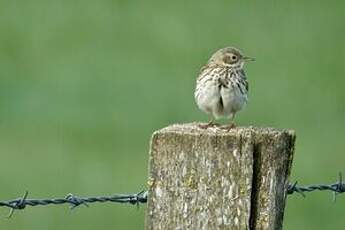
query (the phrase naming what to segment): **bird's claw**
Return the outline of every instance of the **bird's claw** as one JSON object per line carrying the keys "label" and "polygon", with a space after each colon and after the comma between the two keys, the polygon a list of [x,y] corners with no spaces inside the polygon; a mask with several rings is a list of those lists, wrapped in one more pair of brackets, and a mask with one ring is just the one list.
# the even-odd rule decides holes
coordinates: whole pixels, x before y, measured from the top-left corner
{"label": "bird's claw", "polygon": [[212,122],[210,122],[206,124],[199,124],[198,127],[202,129],[206,129],[212,127],[218,126],[220,125]]}

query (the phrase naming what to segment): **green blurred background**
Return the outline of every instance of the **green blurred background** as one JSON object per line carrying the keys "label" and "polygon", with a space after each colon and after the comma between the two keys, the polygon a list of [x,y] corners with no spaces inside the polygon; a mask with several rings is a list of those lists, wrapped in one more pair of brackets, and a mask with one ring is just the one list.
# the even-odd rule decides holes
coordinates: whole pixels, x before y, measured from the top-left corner
{"label": "green blurred background", "polygon": [[[344,171],[345,105],[344,79],[345,75],[345,1],[266,1],[262,3],[251,1],[127,1],[123,0],[77,1],[64,0],[58,1],[30,0],[26,1],[0,0],[0,200],[14,199],[29,190],[31,198],[62,197],[71,192],[81,196],[136,192],[146,187],[149,139],[153,131],[175,122],[207,121],[207,117],[197,109],[193,97],[194,83],[200,67],[216,49],[230,45],[241,48],[245,54],[256,57],[257,61],[245,66],[250,83],[250,101],[245,110],[237,116],[238,125],[253,125],[295,129],[298,135],[291,179],[301,184],[330,183],[336,180],[338,171]],[[11,219],[0,218],[0,229],[30,230],[57,229],[144,229],[145,208],[118,204],[95,204],[88,208],[81,207],[71,212],[66,206],[38,208],[27,208],[24,212],[17,211]],[[304,198],[296,194],[288,198],[283,229],[341,229],[344,225],[345,198],[340,195],[334,204],[330,192],[316,192]],[[0,208],[0,217],[7,215],[8,209]]]}

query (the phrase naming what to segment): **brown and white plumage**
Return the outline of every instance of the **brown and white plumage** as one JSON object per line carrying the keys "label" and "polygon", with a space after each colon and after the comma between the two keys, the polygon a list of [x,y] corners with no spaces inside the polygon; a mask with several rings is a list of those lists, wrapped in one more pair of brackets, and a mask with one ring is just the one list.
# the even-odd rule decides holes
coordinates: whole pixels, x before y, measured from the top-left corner
{"label": "brown and white plumage", "polygon": [[206,127],[213,124],[214,119],[223,117],[230,118],[231,122],[232,122],[236,113],[244,107],[248,100],[247,96],[248,90],[248,83],[243,67],[246,60],[253,60],[252,58],[246,57],[237,49],[232,47],[228,47],[219,50],[212,55],[207,64],[203,66],[197,79],[195,94],[195,99],[198,106],[201,110],[210,115],[211,119],[210,123]]}

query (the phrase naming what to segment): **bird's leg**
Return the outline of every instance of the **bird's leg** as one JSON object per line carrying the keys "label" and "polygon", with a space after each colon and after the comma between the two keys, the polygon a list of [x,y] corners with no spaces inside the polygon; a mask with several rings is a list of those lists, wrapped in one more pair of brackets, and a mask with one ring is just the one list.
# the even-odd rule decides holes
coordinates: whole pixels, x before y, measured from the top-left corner
{"label": "bird's leg", "polygon": [[229,126],[229,129],[237,128],[236,127],[235,121],[234,123],[233,121],[229,124],[228,128]]}
{"label": "bird's leg", "polygon": [[230,125],[229,123],[230,130],[232,128],[236,128],[236,125],[234,121],[235,117],[235,113],[233,113],[230,120]]}
{"label": "bird's leg", "polygon": [[234,129],[232,128],[236,128],[236,125],[234,121],[235,117],[235,113],[233,113],[230,118],[230,122],[229,125],[223,126],[222,129],[229,130]]}
{"label": "bird's leg", "polygon": [[211,116],[210,121],[206,124],[199,124],[199,127],[203,129],[208,129],[206,128],[212,127],[218,124],[214,123],[214,119],[215,120],[213,116]]}

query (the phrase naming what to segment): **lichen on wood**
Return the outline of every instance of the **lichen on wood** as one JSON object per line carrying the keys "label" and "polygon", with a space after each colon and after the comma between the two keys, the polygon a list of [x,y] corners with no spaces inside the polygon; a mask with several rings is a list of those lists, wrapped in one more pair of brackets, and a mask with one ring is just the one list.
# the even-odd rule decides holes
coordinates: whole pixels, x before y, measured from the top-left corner
{"label": "lichen on wood", "polygon": [[146,229],[231,229],[280,229],[273,227],[280,225],[285,204],[285,188],[291,165],[294,139],[294,132],[264,128],[244,127],[236,128],[229,131],[223,130],[216,127],[207,129],[200,129],[196,123],[191,124],[173,125],[155,132],[152,136],[149,163],[150,167],[149,174],[149,196],[146,223]]}

